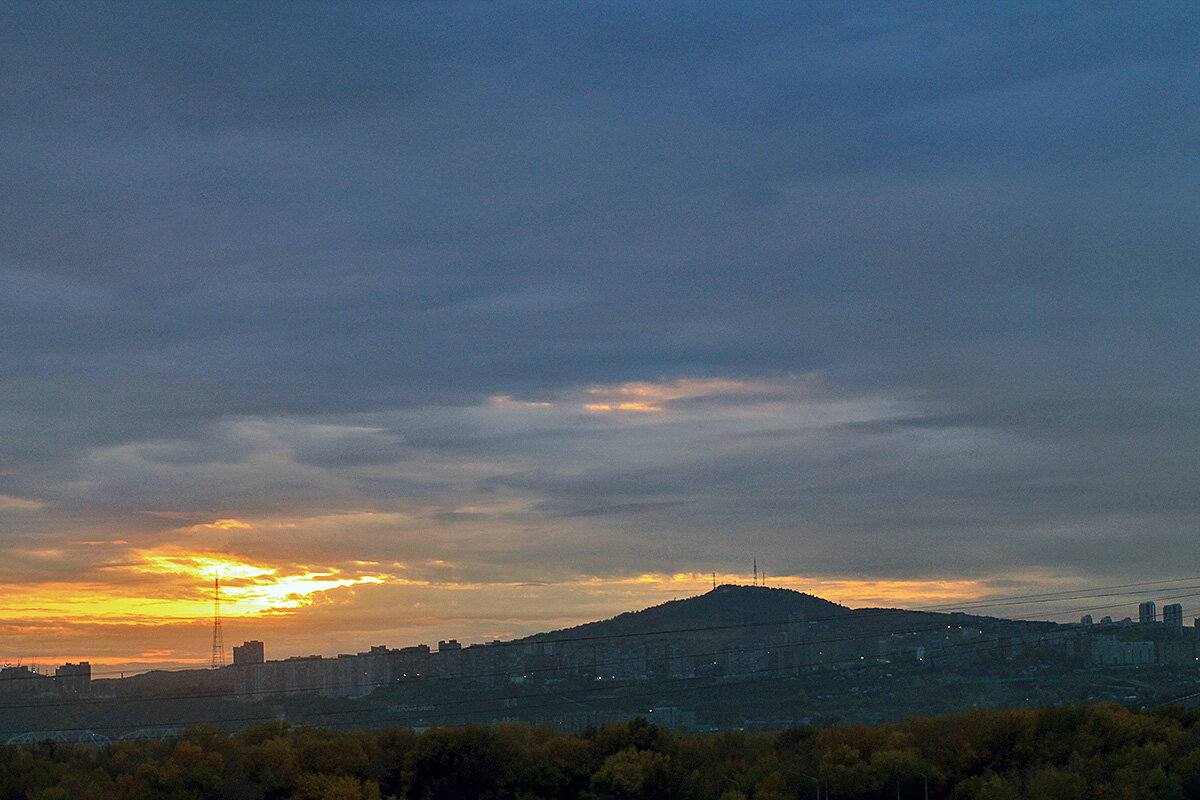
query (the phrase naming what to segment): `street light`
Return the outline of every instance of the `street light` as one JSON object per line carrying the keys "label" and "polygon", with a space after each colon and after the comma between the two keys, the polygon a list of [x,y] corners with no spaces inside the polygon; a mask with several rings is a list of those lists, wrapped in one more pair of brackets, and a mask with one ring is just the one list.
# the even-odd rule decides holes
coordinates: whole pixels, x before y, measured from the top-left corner
{"label": "street light", "polygon": [[[910,768],[907,768],[907,772],[921,776],[924,782],[924,800],[928,800],[928,777],[921,771]],[[900,786],[899,775],[896,776],[896,792],[897,800],[900,798]]]}
{"label": "street light", "polygon": [[735,788],[737,800],[741,800],[742,796],[742,793],[739,782],[727,777],[723,777],[722,780],[726,782],[731,783]]}
{"label": "street light", "polygon": [[809,779],[813,781],[815,786],[816,792],[816,800],[821,800],[820,782],[818,778],[804,773],[799,773],[804,777]]}

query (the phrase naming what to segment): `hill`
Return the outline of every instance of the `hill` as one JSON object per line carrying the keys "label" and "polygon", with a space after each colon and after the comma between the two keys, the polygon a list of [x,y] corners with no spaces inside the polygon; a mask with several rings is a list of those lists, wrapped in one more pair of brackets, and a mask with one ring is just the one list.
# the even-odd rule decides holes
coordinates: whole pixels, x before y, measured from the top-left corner
{"label": "hill", "polygon": [[1008,620],[967,614],[960,612],[946,613],[887,608],[852,608],[791,589],[725,584],[699,596],[672,601],[637,611],[626,612],[609,619],[534,635],[515,641],[589,644],[602,641],[613,646],[643,644],[653,640],[691,640],[693,644],[754,640],[799,641],[797,635],[810,642],[841,642],[843,651],[850,642],[864,643],[898,635],[910,638],[922,638],[934,635],[943,640],[954,638],[947,631],[968,628],[981,633],[1014,635],[1056,627],[1054,623]]}
{"label": "hill", "polygon": [[845,618],[854,613],[849,608],[818,597],[788,589],[724,584],[700,596],[672,601],[638,611],[626,612],[609,619],[527,637],[526,641],[567,641],[577,639],[650,636],[701,631],[708,632],[785,624],[803,621],[827,621]]}

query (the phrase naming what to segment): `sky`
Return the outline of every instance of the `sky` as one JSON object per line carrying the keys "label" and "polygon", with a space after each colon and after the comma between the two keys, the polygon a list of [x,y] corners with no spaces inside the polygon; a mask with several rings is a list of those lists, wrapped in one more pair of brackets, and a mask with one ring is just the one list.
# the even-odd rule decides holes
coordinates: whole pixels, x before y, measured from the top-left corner
{"label": "sky", "polygon": [[[211,661],[214,575],[220,574],[224,647],[259,638],[271,658],[458,639],[466,644],[567,626],[753,578],[849,604],[956,608],[1071,591],[1089,599],[1019,606],[1026,618],[1070,618],[1085,610],[1127,616],[1140,599],[1181,598],[1187,619],[1199,613],[1200,267],[1200,7],[1193,3],[916,3],[16,3],[0,6],[0,537],[0,661],[51,664],[87,658],[101,670]],[[1109,601],[1094,597],[1105,586],[1133,586]]]}

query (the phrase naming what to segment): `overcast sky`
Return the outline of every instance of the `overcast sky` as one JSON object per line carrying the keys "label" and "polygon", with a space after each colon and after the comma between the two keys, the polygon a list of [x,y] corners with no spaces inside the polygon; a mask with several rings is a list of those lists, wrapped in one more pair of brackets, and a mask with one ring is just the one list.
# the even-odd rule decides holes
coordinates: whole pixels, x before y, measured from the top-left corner
{"label": "overcast sky", "polygon": [[1200,360],[1200,10],[1195,3],[578,3],[80,4],[0,5],[0,622],[7,636],[0,656],[182,661],[209,658],[208,580],[223,568],[230,639],[264,638],[269,656],[533,633],[704,590],[711,578],[748,581],[755,557],[770,581],[855,605],[940,603],[1200,575]]}

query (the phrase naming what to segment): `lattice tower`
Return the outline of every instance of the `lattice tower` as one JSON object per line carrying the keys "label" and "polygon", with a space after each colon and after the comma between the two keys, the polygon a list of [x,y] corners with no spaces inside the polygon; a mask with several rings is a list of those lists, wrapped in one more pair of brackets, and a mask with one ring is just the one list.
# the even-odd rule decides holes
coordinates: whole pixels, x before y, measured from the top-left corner
{"label": "lattice tower", "polygon": [[212,644],[212,654],[211,667],[215,669],[225,666],[225,657],[221,624],[219,585],[219,573],[214,578],[214,614]]}

